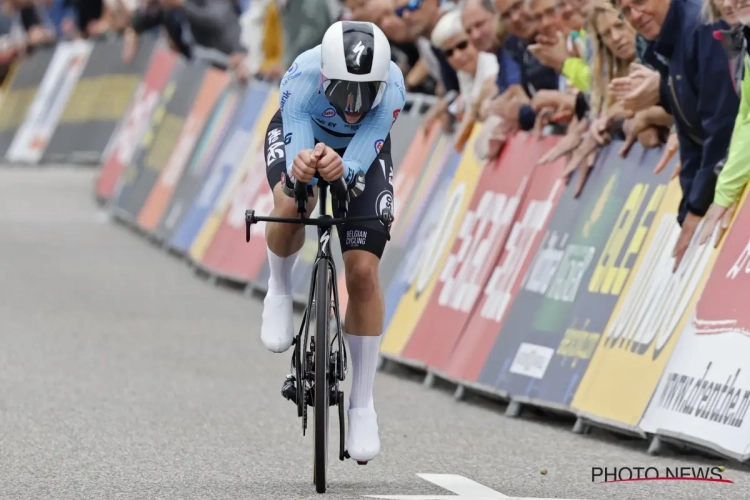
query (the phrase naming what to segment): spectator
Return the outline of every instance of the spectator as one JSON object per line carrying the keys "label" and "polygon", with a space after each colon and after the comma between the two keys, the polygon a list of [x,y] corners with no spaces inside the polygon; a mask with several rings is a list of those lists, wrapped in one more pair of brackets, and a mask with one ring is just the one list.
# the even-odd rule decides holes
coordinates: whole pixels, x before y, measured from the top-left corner
{"label": "spectator", "polygon": [[123,57],[127,62],[134,57],[137,47],[137,38],[139,34],[156,27],[161,26],[165,29],[172,48],[188,59],[192,59],[196,47],[215,50],[227,56],[229,67],[235,71],[241,80],[247,79],[248,73],[245,61],[246,51],[240,42],[240,33],[239,16],[235,4],[224,0],[211,1],[203,0],[145,0],[143,5],[133,13],[131,27],[127,29],[123,51]]}
{"label": "spectator", "polygon": [[249,74],[263,78],[274,80],[280,78],[286,71],[283,62],[283,29],[276,2],[272,0],[253,0],[240,17],[241,30],[241,42],[247,51],[246,61]]}
{"label": "spectator", "polygon": [[495,11],[493,3],[488,0],[466,0],[462,9],[462,16],[463,26],[472,44],[480,51],[496,54],[498,63],[497,91],[488,97],[493,97],[498,93],[503,93],[512,85],[517,85],[521,82],[519,65],[514,61],[509,52],[502,48],[506,37],[504,26],[500,24],[503,35],[501,41],[495,20],[499,23],[501,22]]}
{"label": "spectator", "polygon": [[738,86],[741,102],[735,122],[727,159],[719,174],[712,204],[704,218],[705,222],[699,238],[699,244],[705,244],[712,236],[716,235],[714,243],[717,247],[728,227],[744,188],[750,179],[750,114],[750,65],[747,61],[750,55],[750,3],[746,0],[731,0],[731,2],[722,2],[709,10],[709,21],[715,20],[718,13],[729,24],[739,23],[734,29],[721,32],[733,66],[738,67],[737,75],[741,80]]}
{"label": "spectator", "polygon": [[644,58],[651,61],[663,59],[667,64],[655,62],[659,69],[661,81],[657,101],[650,104],[658,104],[675,117],[681,162],[680,181],[683,193],[678,212],[678,222],[682,229],[675,248],[675,271],[679,266],[700,221],[707,211],[713,198],[717,178],[716,168],[726,156],[734,120],[740,104],[728,70],[728,59],[720,44],[713,36],[713,26],[703,24],[700,18],[701,4],[694,0],[638,0],[616,0],[626,18],[649,42]]}
{"label": "spectator", "polygon": [[434,47],[429,41],[437,23],[446,11],[442,9],[438,0],[396,0],[396,14],[404,20],[410,32],[421,39],[421,56],[427,64],[432,74],[441,86],[438,92],[439,98],[427,114],[425,121],[425,130],[429,129],[434,121],[442,122],[444,130],[450,130],[452,125],[448,110],[451,103],[458,97],[459,89],[458,77],[455,71],[446,60],[438,48]]}
{"label": "spectator", "polygon": [[465,143],[478,116],[478,98],[487,79],[495,82],[498,69],[498,64],[495,55],[485,52],[480,52],[470,42],[462,24],[461,14],[457,9],[444,14],[432,32],[431,39],[433,46],[439,47],[451,67],[456,70],[459,82],[460,96],[459,101],[463,109],[461,132],[457,135],[456,144],[456,151],[462,151]]}
{"label": "spectator", "polygon": [[282,18],[284,36],[283,41],[284,52],[283,65],[284,73],[300,54],[320,44],[327,29],[335,20],[328,3],[326,0],[276,0]]}
{"label": "spectator", "polygon": [[511,130],[516,127],[526,130],[531,130],[534,126],[536,119],[536,114],[530,104],[530,98],[538,91],[544,89],[558,90],[560,83],[559,78],[553,69],[543,65],[533,54],[528,51],[528,44],[534,42],[538,34],[538,24],[531,12],[525,5],[523,0],[495,0],[495,6],[510,35],[506,40],[504,47],[509,53],[520,69],[521,80],[521,87],[525,95],[519,93],[513,88],[514,98],[499,100],[494,112],[499,113],[504,122],[503,126]]}

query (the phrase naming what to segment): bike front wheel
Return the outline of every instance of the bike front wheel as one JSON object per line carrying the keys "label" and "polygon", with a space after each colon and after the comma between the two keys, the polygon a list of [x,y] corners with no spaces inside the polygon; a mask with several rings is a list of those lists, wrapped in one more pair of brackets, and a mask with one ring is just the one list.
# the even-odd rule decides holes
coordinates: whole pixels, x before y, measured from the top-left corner
{"label": "bike front wheel", "polygon": [[328,378],[330,353],[329,333],[330,301],[331,290],[329,280],[329,267],[325,261],[320,261],[317,265],[315,298],[316,308],[316,323],[314,340],[315,344],[314,381],[314,480],[317,493],[326,493],[326,476],[328,452],[328,447],[329,382]]}

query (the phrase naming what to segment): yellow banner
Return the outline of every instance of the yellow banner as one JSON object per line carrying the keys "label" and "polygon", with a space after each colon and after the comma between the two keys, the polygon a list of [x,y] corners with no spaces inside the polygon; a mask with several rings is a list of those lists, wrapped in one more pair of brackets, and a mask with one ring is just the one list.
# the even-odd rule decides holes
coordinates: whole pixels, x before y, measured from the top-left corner
{"label": "yellow banner", "polygon": [[265,105],[255,124],[252,135],[253,141],[249,146],[245,155],[238,166],[233,170],[232,174],[226,183],[218,200],[211,213],[206,219],[190,248],[189,253],[191,259],[195,262],[200,261],[220,226],[226,211],[233,198],[235,191],[254,162],[264,159],[263,147],[267,128],[271,119],[279,108],[279,99],[278,90],[270,90]]}
{"label": "yellow banner", "polygon": [[469,143],[463,155],[445,199],[443,212],[427,246],[414,280],[402,298],[385,334],[381,346],[381,352],[397,355],[402,351],[412,333],[427,305],[445,262],[451,250],[462,221],[462,215],[467,210],[483,168],[483,163],[477,160],[474,151],[474,143],[481,127],[474,127]]}
{"label": "yellow banner", "polygon": [[615,421],[630,426],[637,426],[657,385],[687,319],[692,312],[709,275],[717,254],[712,245],[699,246],[693,242],[676,274],[672,272],[673,262],[672,253],[681,229],[676,221],[676,213],[682,194],[678,179],[672,179],[646,239],[644,249],[640,252],[626,284],[572,402],[573,408],[599,418]]}

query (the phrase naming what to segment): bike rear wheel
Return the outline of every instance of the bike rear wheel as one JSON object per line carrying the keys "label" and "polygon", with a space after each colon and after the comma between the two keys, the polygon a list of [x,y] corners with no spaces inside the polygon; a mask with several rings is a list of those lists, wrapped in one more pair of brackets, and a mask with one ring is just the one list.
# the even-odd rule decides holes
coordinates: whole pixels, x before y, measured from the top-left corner
{"label": "bike rear wheel", "polygon": [[316,306],[315,348],[314,401],[314,482],[318,493],[324,493],[326,489],[326,476],[328,452],[328,442],[329,382],[328,378],[330,354],[329,331],[330,300],[329,268],[326,261],[322,260],[317,265],[315,298]]}

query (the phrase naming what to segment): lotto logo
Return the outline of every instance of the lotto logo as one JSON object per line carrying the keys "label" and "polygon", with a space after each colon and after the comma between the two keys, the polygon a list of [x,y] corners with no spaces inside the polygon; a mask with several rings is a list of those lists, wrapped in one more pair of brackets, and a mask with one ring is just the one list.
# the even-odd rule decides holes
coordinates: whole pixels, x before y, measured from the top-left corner
{"label": "lotto logo", "polygon": [[335,109],[331,108],[329,108],[325,110],[322,115],[327,118],[328,118],[332,117],[336,115],[336,113]]}
{"label": "lotto logo", "polygon": [[375,149],[378,154],[380,153],[383,146],[384,142],[383,140],[377,140],[374,145]]}

